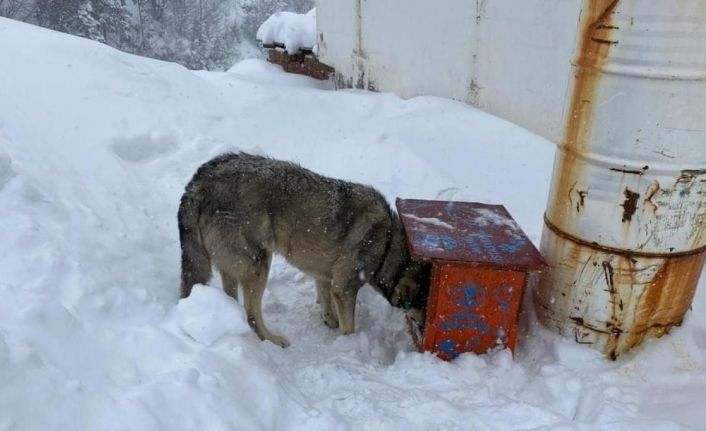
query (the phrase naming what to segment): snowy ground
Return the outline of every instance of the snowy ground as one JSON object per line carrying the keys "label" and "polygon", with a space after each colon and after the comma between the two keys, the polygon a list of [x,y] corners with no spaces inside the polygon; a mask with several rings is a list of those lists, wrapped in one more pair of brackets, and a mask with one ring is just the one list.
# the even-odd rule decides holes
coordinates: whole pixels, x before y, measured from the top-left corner
{"label": "snowy ground", "polygon": [[257,339],[244,322],[242,308],[215,288],[201,287],[190,299],[177,303],[179,250],[175,214],[182,189],[198,165],[220,152],[241,149],[295,161],[322,173],[375,185],[389,197],[435,198],[503,203],[536,243],[539,238],[553,151],[551,144],[517,127],[462,104],[436,98],[400,99],[391,95],[332,90],[327,85],[284,73],[263,61],[244,61],[226,73],[194,73],[175,65],[127,55],[95,43],[0,18],[0,295],[0,430],[427,430],[661,430],[706,429],[706,282],[684,326],[612,363],[593,351],[545,331],[527,314],[515,360],[506,352],[479,357],[465,354],[451,364],[414,352],[401,315],[368,288],[359,296],[358,333],[345,337],[325,327],[319,320],[312,281],[277,260],[265,299],[265,317],[271,328],[287,336],[293,345],[285,350]]}

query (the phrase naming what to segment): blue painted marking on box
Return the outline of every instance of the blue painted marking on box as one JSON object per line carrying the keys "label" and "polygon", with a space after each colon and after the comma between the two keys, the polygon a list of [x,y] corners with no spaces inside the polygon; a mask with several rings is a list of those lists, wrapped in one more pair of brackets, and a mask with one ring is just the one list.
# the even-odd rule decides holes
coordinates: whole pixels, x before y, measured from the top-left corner
{"label": "blue painted marking on box", "polygon": [[448,339],[437,344],[437,350],[442,353],[446,354],[450,359],[456,358],[459,354],[456,348],[456,344],[452,340]]}
{"label": "blue painted marking on box", "polygon": [[445,235],[439,235],[432,233],[425,233],[422,239],[422,244],[424,248],[431,249],[435,249],[442,248],[446,250],[452,250],[457,249],[458,245],[457,241],[453,238],[449,236]]}
{"label": "blue painted marking on box", "polygon": [[479,243],[477,242],[475,234],[470,234],[466,235],[465,240],[472,253],[476,254],[480,254],[482,253],[482,249]]}
{"label": "blue painted marking on box", "polygon": [[511,297],[512,287],[510,286],[501,286],[495,290],[495,299],[496,303],[498,303],[501,310],[505,315],[509,312],[510,306],[509,298]]}
{"label": "blue painted marking on box", "polygon": [[487,291],[484,287],[473,282],[462,284],[455,287],[452,292],[456,302],[457,306],[462,308],[462,311],[452,312],[448,319],[442,320],[439,325],[441,329],[450,330],[458,329],[465,330],[477,330],[484,331],[488,329],[488,323],[483,321],[481,317],[473,311],[486,300]]}
{"label": "blue painted marking on box", "polygon": [[478,234],[478,238],[483,247],[491,261],[498,263],[502,263],[502,256],[498,252],[496,247],[493,243],[490,236],[485,233],[481,233],[483,234]]}
{"label": "blue painted marking on box", "polygon": [[439,236],[435,234],[428,233],[426,234],[425,234],[422,240],[422,244],[424,248],[437,248],[440,241]]}
{"label": "blue painted marking on box", "polygon": [[479,322],[453,322],[445,321],[440,323],[440,329],[445,330],[466,330],[483,331],[487,331],[489,327],[487,323]]}
{"label": "blue painted marking on box", "polygon": [[459,305],[461,305],[469,307],[473,307],[478,306],[480,302],[478,296],[478,289],[475,283],[469,283],[462,287],[463,291],[463,298]]}
{"label": "blue painted marking on box", "polygon": [[459,329],[466,330],[487,331],[489,327],[488,323],[482,320],[481,316],[471,311],[452,312],[448,319],[442,320],[439,325],[440,328],[446,330]]}
{"label": "blue painted marking on box", "polygon": [[[526,240],[520,237],[514,237],[509,241],[497,246],[493,241],[493,236],[482,230],[468,234],[463,237],[463,241],[470,251],[474,254],[479,256],[486,255],[488,259],[495,263],[503,263],[503,254],[515,254],[519,251],[527,244]],[[458,249],[460,245],[457,239],[449,235],[442,235],[435,233],[424,233],[421,242],[423,248],[432,250],[437,249],[443,249],[448,251],[452,251]]]}
{"label": "blue painted marking on box", "polygon": [[510,312],[511,303],[510,302],[510,298],[512,298],[512,293],[513,287],[505,285],[499,287],[495,292],[495,300],[498,304],[503,316],[503,326],[508,327],[513,317]]}
{"label": "blue painted marking on box", "polygon": [[509,242],[498,246],[499,249],[508,253],[513,254],[517,253],[526,243],[524,239],[519,237],[515,237]]}
{"label": "blue painted marking on box", "polygon": [[441,241],[442,243],[444,248],[448,250],[455,250],[457,247],[457,242],[454,238],[447,236],[443,236],[441,237]]}
{"label": "blue painted marking on box", "polygon": [[468,245],[472,253],[479,255],[485,253],[491,261],[498,263],[502,263],[503,259],[497,248],[493,242],[490,235],[484,232],[474,233],[466,235],[464,239]]}

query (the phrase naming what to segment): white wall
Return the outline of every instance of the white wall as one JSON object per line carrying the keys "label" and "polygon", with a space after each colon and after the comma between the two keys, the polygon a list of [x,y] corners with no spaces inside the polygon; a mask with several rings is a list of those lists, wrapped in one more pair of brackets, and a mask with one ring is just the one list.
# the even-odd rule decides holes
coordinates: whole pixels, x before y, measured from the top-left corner
{"label": "white wall", "polygon": [[465,101],[556,141],[561,137],[562,117],[570,71],[570,62],[575,45],[580,0],[447,0],[439,2],[424,0],[319,0],[317,4],[317,23],[319,35],[323,40],[319,54],[321,61],[335,67],[340,85],[394,92],[403,97],[434,95]]}
{"label": "white wall", "polygon": [[362,1],[362,35],[363,55],[367,60],[369,78],[377,89],[394,91],[405,97],[427,94],[456,98],[467,94],[470,87],[472,54],[468,44],[474,39],[475,27],[471,24],[475,18],[475,9],[468,0],[446,0],[446,4],[454,13],[438,13],[438,2],[428,1],[372,1]]}
{"label": "white wall", "polygon": [[358,16],[356,10],[357,0],[335,0],[331,1],[318,1],[316,14],[317,20],[318,57],[325,57],[327,63],[346,75],[351,73],[354,60],[358,35]]}

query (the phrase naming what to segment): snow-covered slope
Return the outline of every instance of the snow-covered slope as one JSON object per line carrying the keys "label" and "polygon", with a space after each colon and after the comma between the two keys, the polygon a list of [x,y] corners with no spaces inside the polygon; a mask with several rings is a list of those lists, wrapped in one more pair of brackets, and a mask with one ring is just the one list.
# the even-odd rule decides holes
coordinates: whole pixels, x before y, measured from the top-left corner
{"label": "snow-covered slope", "polygon": [[536,243],[539,238],[553,152],[551,144],[510,124],[462,104],[435,98],[400,99],[391,95],[332,90],[327,85],[283,73],[274,66],[255,60],[242,62],[226,73],[194,73],[175,65],[127,55],[95,43],[0,18],[0,422],[0,430],[345,430],[349,429],[540,430],[660,430],[706,428],[706,287],[704,283],[684,326],[611,364],[594,352],[537,327],[530,312],[523,318],[523,334],[514,360],[507,351],[481,357],[464,355],[450,364],[414,352],[401,315],[368,288],[359,296],[358,333],[344,337],[320,323],[312,281],[277,260],[265,298],[265,319],[293,343],[287,350],[259,341],[246,325],[241,307],[215,288],[199,287],[190,298],[178,303],[179,248],[175,217],[179,196],[197,165],[224,151],[245,150],[295,161],[325,174],[372,184],[389,196],[503,202]]}

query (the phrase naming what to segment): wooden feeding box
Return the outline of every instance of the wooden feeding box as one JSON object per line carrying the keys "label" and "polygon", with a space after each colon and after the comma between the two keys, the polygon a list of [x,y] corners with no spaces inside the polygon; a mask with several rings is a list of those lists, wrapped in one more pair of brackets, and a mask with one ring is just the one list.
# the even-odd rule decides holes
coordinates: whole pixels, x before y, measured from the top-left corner
{"label": "wooden feeding box", "polygon": [[272,63],[280,65],[285,72],[304,75],[320,80],[327,80],[334,74],[335,69],[319,61],[310,48],[301,48],[297,53],[289,54],[284,48],[284,44],[275,43],[263,46],[268,52],[268,61]]}
{"label": "wooden feeding box", "polygon": [[541,270],[545,265],[543,258],[503,206],[477,203],[397,199],[396,204],[414,260],[432,263],[431,280],[425,320],[423,327],[408,319],[418,350],[432,351],[445,360],[449,360],[464,352],[485,353],[491,350],[509,347],[514,351],[517,335],[517,321],[523,289],[527,283],[529,273]]}

